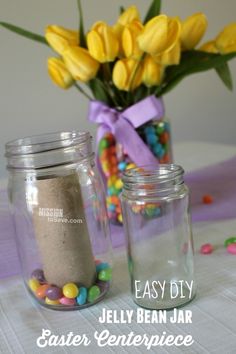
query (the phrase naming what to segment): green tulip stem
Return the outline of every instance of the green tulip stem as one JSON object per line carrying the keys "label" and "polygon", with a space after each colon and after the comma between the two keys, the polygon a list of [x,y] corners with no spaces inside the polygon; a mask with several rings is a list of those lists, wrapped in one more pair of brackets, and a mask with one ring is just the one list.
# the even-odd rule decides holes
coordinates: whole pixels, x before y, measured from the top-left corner
{"label": "green tulip stem", "polygon": [[74,85],[78,90],[79,91],[87,98],[90,100],[93,100],[93,98],[82,89],[81,86],[79,86],[75,81]]}

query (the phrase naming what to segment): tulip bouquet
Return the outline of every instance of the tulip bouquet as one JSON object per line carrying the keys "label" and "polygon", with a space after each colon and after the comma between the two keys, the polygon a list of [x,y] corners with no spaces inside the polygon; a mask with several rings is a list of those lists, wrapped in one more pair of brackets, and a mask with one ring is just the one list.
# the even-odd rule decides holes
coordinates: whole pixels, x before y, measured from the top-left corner
{"label": "tulip bouquet", "polygon": [[126,9],[120,7],[120,14],[116,23],[111,26],[104,22],[96,22],[85,34],[81,2],[78,0],[80,22],[78,31],[68,29],[55,25],[46,26],[45,37],[4,22],[0,22],[2,26],[25,37],[49,46],[56,52],[57,56],[48,58],[48,72],[53,82],[64,90],[73,86],[90,100],[89,119],[94,122],[99,124],[98,135],[98,165],[107,184],[109,209],[110,217],[115,221],[122,222],[118,196],[122,187],[122,182],[119,176],[120,172],[133,166],[159,162],[164,163],[171,161],[170,137],[169,124],[163,120],[164,114],[164,108],[162,97],[171,90],[187,76],[196,73],[214,69],[226,86],[232,91],[233,86],[228,61],[236,56],[236,23],[229,24],[212,40],[198,47],[207,29],[207,17],[202,13],[197,13],[182,21],[179,17],[169,17],[161,12],[161,0],[153,0],[143,21],[136,6],[132,6]]}

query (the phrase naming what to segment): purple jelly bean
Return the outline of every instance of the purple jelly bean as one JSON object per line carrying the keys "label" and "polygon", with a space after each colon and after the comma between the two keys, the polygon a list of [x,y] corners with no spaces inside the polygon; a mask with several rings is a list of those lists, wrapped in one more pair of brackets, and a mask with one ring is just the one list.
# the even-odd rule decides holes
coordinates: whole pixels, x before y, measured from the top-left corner
{"label": "purple jelly bean", "polygon": [[41,283],[45,282],[45,280],[44,273],[42,269],[36,269],[32,272],[31,277],[32,278],[36,279]]}
{"label": "purple jelly bean", "polygon": [[53,287],[49,287],[46,291],[46,296],[51,300],[57,300],[63,297],[63,294],[61,289],[55,286],[51,286]]}

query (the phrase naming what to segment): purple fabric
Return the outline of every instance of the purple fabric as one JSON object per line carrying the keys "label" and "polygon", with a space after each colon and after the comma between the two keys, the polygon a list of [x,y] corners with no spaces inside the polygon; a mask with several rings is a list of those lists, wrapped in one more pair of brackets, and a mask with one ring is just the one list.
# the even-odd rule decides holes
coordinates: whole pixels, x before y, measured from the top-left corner
{"label": "purple fabric", "polygon": [[[204,168],[194,172],[187,173],[185,180],[191,191],[191,205],[193,222],[223,220],[236,218],[236,157],[218,164]],[[12,220],[7,205],[7,196],[6,191],[0,191],[0,278],[18,274],[20,269],[14,239],[14,229]],[[113,247],[123,247],[125,242],[123,227],[111,225],[112,237],[112,241]],[[202,196],[209,193],[213,198],[214,202],[209,205],[202,204]]]}
{"label": "purple fabric", "polygon": [[[185,180],[191,191],[191,202],[192,218],[193,222],[223,220],[225,219],[236,218],[236,157],[234,157],[229,160],[195,171],[186,174]],[[211,195],[213,199],[213,203],[209,205],[202,203],[202,197],[205,195]]]}
{"label": "purple fabric", "polygon": [[[97,137],[97,147],[96,151],[98,152],[98,144],[105,134],[110,132],[114,135],[116,139],[124,148],[124,149],[133,162],[138,165],[157,165],[158,161],[157,160],[148,147],[139,136],[135,129],[153,119],[161,119],[165,114],[164,105],[162,99],[158,99],[154,96],[150,96],[130,107],[124,111],[120,112],[107,106],[103,102],[97,101],[91,101],[90,104],[88,117],[89,121],[98,124]],[[97,155],[97,164],[101,173],[100,162]]]}

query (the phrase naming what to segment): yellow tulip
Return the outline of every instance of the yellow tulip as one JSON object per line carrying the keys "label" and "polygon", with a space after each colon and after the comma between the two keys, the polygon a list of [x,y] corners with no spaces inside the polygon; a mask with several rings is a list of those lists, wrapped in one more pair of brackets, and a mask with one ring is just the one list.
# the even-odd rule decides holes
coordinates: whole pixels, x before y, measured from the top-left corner
{"label": "yellow tulip", "polygon": [[63,56],[66,66],[72,75],[75,80],[78,80],[83,82],[87,82],[95,77],[100,66],[98,62],[94,59],[91,56],[87,50],[83,48],[76,46],[72,47],[70,47],[66,50],[64,51]]}
{"label": "yellow tulip", "polygon": [[228,25],[227,25],[219,35],[217,36],[216,41],[216,46],[220,52],[220,53],[225,54],[230,53],[236,51],[236,23],[232,23]]}
{"label": "yellow tulip", "polygon": [[112,28],[107,25],[106,23],[102,22],[97,22],[92,28],[90,32],[88,33],[87,38],[87,43],[89,52],[92,57],[101,63],[109,62],[113,62],[118,55],[119,51],[119,42]]}
{"label": "yellow tulip", "polygon": [[53,25],[46,27],[46,32],[45,36],[47,41],[52,48],[58,53],[62,55],[65,49],[70,45],[70,46],[74,46],[79,45],[79,35],[78,31],[69,30],[59,26]]}
{"label": "yellow tulip", "polygon": [[189,17],[184,21],[182,23],[181,40],[182,48],[185,50],[190,50],[196,47],[204,35],[206,31],[208,23],[207,20],[206,16],[202,13],[196,13]]}
{"label": "yellow tulip", "polygon": [[165,15],[160,15],[153,18],[145,25],[143,33],[138,37],[138,42],[139,46],[143,51],[148,53],[152,55],[157,55],[166,51],[171,50],[179,39],[180,33],[181,28],[180,23],[177,18],[169,18]]}
{"label": "yellow tulip", "polygon": [[116,63],[113,70],[113,81],[115,85],[119,90],[130,91],[135,90],[141,84],[142,80],[142,73],[143,71],[142,66],[139,61],[133,59],[127,58],[117,61]]}
{"label": "yellow tulip", "polygon": [[115,24],[113,28],[119,39],[121,35],[124,27],[135,20],[139,20],[140,22],[140,15],[138,10],[136,6],[130,6],[122,13],[118,19],[117,23]]}
{"label": "yellow tulip", "polygon": [[68,70],[67,69],[62,59],[52,57],[48,59],[48,71],[49,75],[54,83],[58,86],[64,89],[67,89],[73,85],[74,81],[72,76]]}
{"label": "yellow tulip", "polygon": [[215,41],[209,41],[207,42],[200,47],[199,50],[204,52],[217,54],[218,53],[219,53],[218,49],[216,47]]}
{"label": "yellow tulip", "polygon": [[181,55],[181,46],[180,41],[177,41],[177,42],[173,48],[169,51],[164,52],[163,54],[160,54],[157,56],[152,57],[154,58],[156,62],[164,66],[177,65],[180,63]]}
{"label": "yellow tulip", "polygon": [[153,57],[149,55],[147,55],[144,60],[143,75],[142,80],[145,85],[149,87],[153,86],[160,85],[161,81],[162,81],[164,70],[163,66],[160,64],[156,63]]}
{"label": "yellow tulip", "polygon": [[129,24],[125,26],[125,27],[122,34],[122,48],[125,56],[129,58],[130,57],[134,59],[139,59],[141,56],[143,52],[142,51],[139,47],[137,42],[137,38],[141,33],[143,29],[143,26],[141,22],[137,20],[135,20]]}

